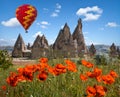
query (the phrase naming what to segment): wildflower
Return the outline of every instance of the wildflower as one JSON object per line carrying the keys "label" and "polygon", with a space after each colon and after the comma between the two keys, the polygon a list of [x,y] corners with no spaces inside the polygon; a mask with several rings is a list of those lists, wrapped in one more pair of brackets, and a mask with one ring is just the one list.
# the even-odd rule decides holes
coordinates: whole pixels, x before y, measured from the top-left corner
{"label": "wildflower", "polygon": [[86,60],[81,60],[82,65],[86,66],[88,63]]}
{"label": "wildflower", "polygon": [[96,90],[96,97],[100,97],[105,96],[106,92],[107,92],[107,88],[106,88],[103,86],[99,85],[95,85],[94,87]]}
{"label": "wildflower", "polygon": [[55,70],[58,72],[62,73],[66,73],[66,66],[65,66],[61,64],[57,64],[55,67]]}
{"label": "wildflower", "polygon": [[82,60],[81,63],[85,66],[89,68],[93,67],[95,65],[85,60]]}
{"label": "wildflower", "polygon": [[50,68],[48,67],[50,66],[46,63],[41,63],[39,64],[42,71],[43,70]]}
{"label": "wildflower", "polygon": [[27,66],[24,68],[18,68],[18,71],[19,75],[23,76],[26,80],[31,81],[33,80],[33,70],[32,70]]}
{"label": "wildflower", "polygon": [[94,68],[94,72],[93,70],[94,76],[98,82],[102,82],[101,81],[102,70],[98,68]]}
{"label": "wildflower", "polygon": [[67,68],[68,70],[73,72],[77,72],[77,68],[75,63],[69,60],[65,60],[66,65],[67,63]]}
{"label": "wildflower", "polygon": [[40,58],[40,62],[43,63],[47,63],[48,61],[48,59],[46,58]]}
{"label": "wildflower", "polygon": [[104,75],[103,74],[102,79],[105,84],[111,84],[115,82],[114,78],[110,75],[109,74],[108,75]]}
{"label": "wildflower", "polygon": [[101,82],[102,80],[101,76],[97,76],[96,79],[98,82]]}
{"label": "wildflower", "polygon": [[0,88],[3,88],[1,89],[5,91],[7,89],[6,85],[4,85]]}
{"label": "wildflower", "polygon": [[55,64],[57,65],[53,68],[50,67],[48,70],[49,72],[55,75],[59,75],[63,73],[66,73],[66,66],[65,66],[61,64]]}
{"label": "wildflower", "polygon": [[88,86],[86,90],[86,92],[88,95],[88,97],[95,96],[96,94],[96,89],[94,87]]}
{"label": "wildflower", "polygon": [[54,68],[50,66],[49,65],[48,72],[54,75],[56,75],[55,72],[55,68]]}
{"label": "wildflower", "polygon": [[42,72],[38,74],[37,78],[42,81],[45,81],[47,79],[48,73],[46,71],[42,71]]}
{"label": "wildflower", "polygon": [[13,86],[13,87],[17,85],[18,81],[18,77],[16,73],[12,72],[11,72],[10,76],[6,79],[6,81],[9,85]]}
{"label": "wildflower", "polygon": [[94,75],[94,73],[88,71],[87,73],[86,71],[86,75],[91,78],[92,78],[96,77]]}
{"label": "wildflower", "polygon": [[110,75],[114,78],[118,77],[117,73],[112,70],[110,71]]}
{"label": "wildflower", "polygon": [[102,70],[98,68],[94,68],[94,72],[93,70],[94,74],[95,78],[96,77],[101,75],[102,74]]}
{"label": "wildflower", "polygon": [[27,65],[25,68],[29,69],[32,73],[36,72],[37,70],[36,66],[37,67],[36,65]]}
{"label": "wildflower", "polygon": [[80,74],[80,78],[82,81],[86,81],[88,79],[86,75]]}

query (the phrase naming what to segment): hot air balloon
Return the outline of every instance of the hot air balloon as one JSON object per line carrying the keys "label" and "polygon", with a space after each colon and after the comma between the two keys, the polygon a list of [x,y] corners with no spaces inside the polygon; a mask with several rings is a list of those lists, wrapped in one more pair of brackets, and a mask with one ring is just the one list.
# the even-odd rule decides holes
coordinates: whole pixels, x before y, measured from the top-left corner
{"label": "hot air balloon", "polygon": [[37,12],[36,8],[31,5],[27,4],[26,4],[19,6],[16,10],[16,17],[22,26],[23,26],[27,33],[28,28],[29,28],[36,18],[37,16]]}

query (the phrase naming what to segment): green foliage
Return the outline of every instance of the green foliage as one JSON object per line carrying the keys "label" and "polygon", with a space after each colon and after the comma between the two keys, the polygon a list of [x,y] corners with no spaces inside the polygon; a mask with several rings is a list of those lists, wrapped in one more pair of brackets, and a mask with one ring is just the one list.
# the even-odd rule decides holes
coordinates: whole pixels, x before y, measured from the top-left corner
{"label": "green foliage", "polygon": [[107,65],[108,63],[106,57],[103,55],[96,55],[94,59],[95,59],[95,61],[96,65]]}
{"label": "green foliage", "polygon": [[10,68],[8,67],[12,65],[12,58],[11,57],[6,50],[0,50],[0,68],[4,69],[4,70],[8,68]]}

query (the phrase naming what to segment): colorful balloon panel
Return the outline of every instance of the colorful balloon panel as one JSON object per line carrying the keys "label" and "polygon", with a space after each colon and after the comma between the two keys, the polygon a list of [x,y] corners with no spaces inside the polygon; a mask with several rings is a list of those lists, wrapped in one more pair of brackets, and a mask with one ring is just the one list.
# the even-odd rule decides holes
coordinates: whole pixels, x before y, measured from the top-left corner
{"label": "colorful balloon panel", "polygon": [[24,28],[26,30],[29,28],[36,18],[37,16],[37,12],[36,8],[31,5],[27,4],[23,4],[25,5],[19,6],[16,10],[16,17],[20,23]]}

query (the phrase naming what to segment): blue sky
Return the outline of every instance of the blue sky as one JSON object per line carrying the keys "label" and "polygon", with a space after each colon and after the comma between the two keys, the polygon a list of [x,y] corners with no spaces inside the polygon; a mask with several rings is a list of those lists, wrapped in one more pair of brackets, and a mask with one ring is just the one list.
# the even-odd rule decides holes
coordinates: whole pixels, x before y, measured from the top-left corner
{"label": "blue sky", "polygon": [[[50,44],[54,43],[55,40],[58,34],[60,29],[63,27],[66,22],[70,28],[72,34],[77,24],[78,19],[80,18],[82,19],[83,27],[83,32],[86,44],[89,45],[92,43],[97,44],[103,44],[110,45],[114,42],[116,45],[120,45],[120,12],[118,11],[120,8],[120,0],[0,0],[0,46],[10,45],[14,45],[15,42],[20,32],[21,36],[22,34],[23,39],[26,44],[26,46],[28,42],[32,44],[38,34],[42,35],[44,34],[49,43]],[[16,8],[24,4],[30,4],[34,6],[37,10],[38,15],[36,19],[33,24],[32,24],[28,30],[28,34],[27,32],[26,34],[24,28],[20,25],[15,16],[15,14]]]}

